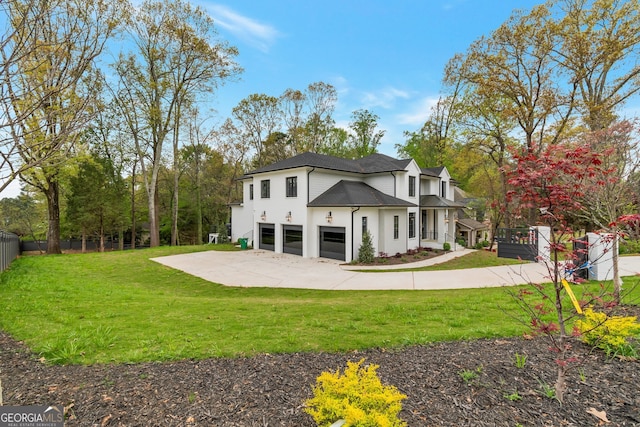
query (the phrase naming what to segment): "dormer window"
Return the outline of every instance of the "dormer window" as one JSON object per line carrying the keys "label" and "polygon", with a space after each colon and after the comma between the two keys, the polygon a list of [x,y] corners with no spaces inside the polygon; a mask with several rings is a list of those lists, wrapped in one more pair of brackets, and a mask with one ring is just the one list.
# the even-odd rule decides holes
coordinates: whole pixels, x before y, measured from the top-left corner
{"label": "dormer window", "polygon": [[416,193],[416,177],[414,176],[409,176],[409,190],[408,188],[409,193],[409,197],[415,197]]}
{"label": "dormer window", "polygon": [[447,198],[447,183],[446,181],[442,181],[441,186],[441,197],[446,198]]}

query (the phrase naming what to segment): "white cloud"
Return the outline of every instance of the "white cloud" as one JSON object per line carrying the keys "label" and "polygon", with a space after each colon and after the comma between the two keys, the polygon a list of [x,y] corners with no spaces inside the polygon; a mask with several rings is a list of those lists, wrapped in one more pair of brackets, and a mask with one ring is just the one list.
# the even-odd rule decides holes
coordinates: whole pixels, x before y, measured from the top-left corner
{"label": "white cloud", "polygon": [[215,22],[220,27],[225,29],[234,35],[239,39],[255,47],[263,52],[268,52],[270,48],[281,35],[278,30],[271,26],[257,21],[251,18],[241,15],[230,8],[222,5],[214,4],[207,7]]}
{"label": "white cloud", "polygon": [[365,92],[362,97],[361,102],[367,107],[371,108],[378,107],[386,109],[393,108],[397,99],[407,99],[411,96],[408,92],[392,87],[386,87],[377,92]]}
{"label": "white cloud", "polygon": [[409,125],[417,128],[423,125],[427,119],[432,109],[437,103],[439,99],[438,97],[428,96],[430,97],[425,97],[412,105],[410,107],[406,112],[396,115],[397,123],[404,125]]}

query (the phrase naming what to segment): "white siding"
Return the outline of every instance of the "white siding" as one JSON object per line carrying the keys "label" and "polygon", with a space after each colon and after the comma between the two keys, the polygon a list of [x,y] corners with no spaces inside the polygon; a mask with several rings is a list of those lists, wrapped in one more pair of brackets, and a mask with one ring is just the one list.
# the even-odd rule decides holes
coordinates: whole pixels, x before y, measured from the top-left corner
{"label": "white siding", "polygon": [[[306,196],[306,171],[302,168],[289,170],[266,173],[253,177],[254,190],[253,211],[250,217],[254,241],[258,243],[259,223],[265,223],[274,224],[275,230],[275,252],[282,252],[283,241],[282,230],[282,225],[301,225],[303,229],[303,239],[305,238],[307,219]],[[287,177],[297,177],[297,197],[286,197],[286,181]],[[261,198],[261,183],[264,179],[270,181],[270,198]],[[248,215],[242,215],[243,221],[248,221]],[[248,188],[248,184],[246,180],[244,185]],[[248,197],[248,189],[244,197]],[[303,256],[307,256],[304,251],[303,245]]]}
{"label": "white siding", "polygon": [[[379,210],[379,216],[380,220],[379,225],[378,232],[380,236],[380,251],[392,256],[398,253],[404,253],[407,249],[407,214],[405,209],[391,209],[389,210]],[[399,223],[398,236],[397,240],[394,237],[394,216],[398,216]]]}
{"label": "white siding", "polygon": [[364,182],[374,188],[388,195],[395,196],[394,182],[397,188],[397,176],[396,178],[397,173],[392,174],[390,173],[383,174],[366,176]]}
{"label": "white siding", "polygon": [[353,217],[353,227],[354,231],[353,235],[354,241],[354,252],[353,257],[357,259],[359,249],[362,243],[362,237],[363,233],[362,226],[362,218],[367,216],[367,229],[371,235],[373,248],[374,248],[374,255],[378,257],[379,251],[379,221],[378,216],[380,212],[378,208],[362,208],[354,212]]}
{"label": "white siding", "polygon": [[340,173],[316,170],[312,170],[308,175],[309,179],[309,203],[325,192],[341,180],[345,179],[346,180],[361,181],[360,177],[347,174],[340,174]]}

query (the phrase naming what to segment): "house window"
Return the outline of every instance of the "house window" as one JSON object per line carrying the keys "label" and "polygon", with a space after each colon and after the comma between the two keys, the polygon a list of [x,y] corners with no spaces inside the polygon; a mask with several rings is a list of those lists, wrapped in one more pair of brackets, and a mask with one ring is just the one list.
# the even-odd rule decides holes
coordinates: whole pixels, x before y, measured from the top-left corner
{"label": "house window", "polygon": [[395,215],[393,221],[393,227],[394,239],[399,239],[399,216],[397,215]]}
{"label": "house window", "polygon": [[367,218],[368,217],[364,216],[362,218],[362,234],[364,235],[367,231]]}
{"label": "house window", "polygon": [[416,217],[415,213],[411,212],[410,214],[409,212],[409,238],[415,238],[416,231],[415,228],[415,217]]}
{"label": "house window", "polygon": [[253,184],[250,184],[249,187],[249,199],[252,200],[254,199],[254,188]]}
{"label": "house window", "polygon": [[427,215],[427,211],[423,209],[421,212],[421,238],[423,239],[427,239],[428,237],[427,226],[427,222],[428,218]]}
{"label": "house window", "polygon": [[297,197],[297,177],[289,177],[287,178],[286,179],[286,197]]}
{"label": "house window", "polygon": [[270,198],[270,180],[262,180],[261,183],[261,198]]}
{"label": "house window", "polygon": [[443,198],[447,198],[447,182],[443,181],[441,184],[441,195]]}
{"label": "house window", "polygon": [[416,180],[414,176],[409,176],[409,196],[411,197],[415,197],[416,193]]}

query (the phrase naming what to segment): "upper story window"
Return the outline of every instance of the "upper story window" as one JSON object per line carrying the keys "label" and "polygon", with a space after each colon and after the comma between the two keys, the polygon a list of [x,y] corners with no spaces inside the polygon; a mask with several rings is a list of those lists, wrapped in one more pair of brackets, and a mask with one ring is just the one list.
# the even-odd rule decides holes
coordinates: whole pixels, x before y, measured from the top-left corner
{"label": "upper story window", "polygon": [[409,176],[409,197],[415,197],[416,193],[416,177],[414,176]]}
{"label": "upper story window", "polygon": [[250,184],[249,187],[249,199],[252,200],[254,199],[254,188],[253,184]]}
{"label": "upper story window", "polygon": [[397,215],[396,214],[393,218],[393,227],[394,239],[398,239],[399,237],[399,216]]}
{"label": "upper story window", "polygon": [[447,182],[443,181],[442,180],[441,187],[441,197],[446,198],[447,198]]}
{"label": "upper story window", "polygon": [[286,180],[286,197],[297,197],[297,177],[287,177]]}
{"label": "upper story window", "polygon": [[261,198],[270,198],[270,180],[262,180],[261,183]]}

